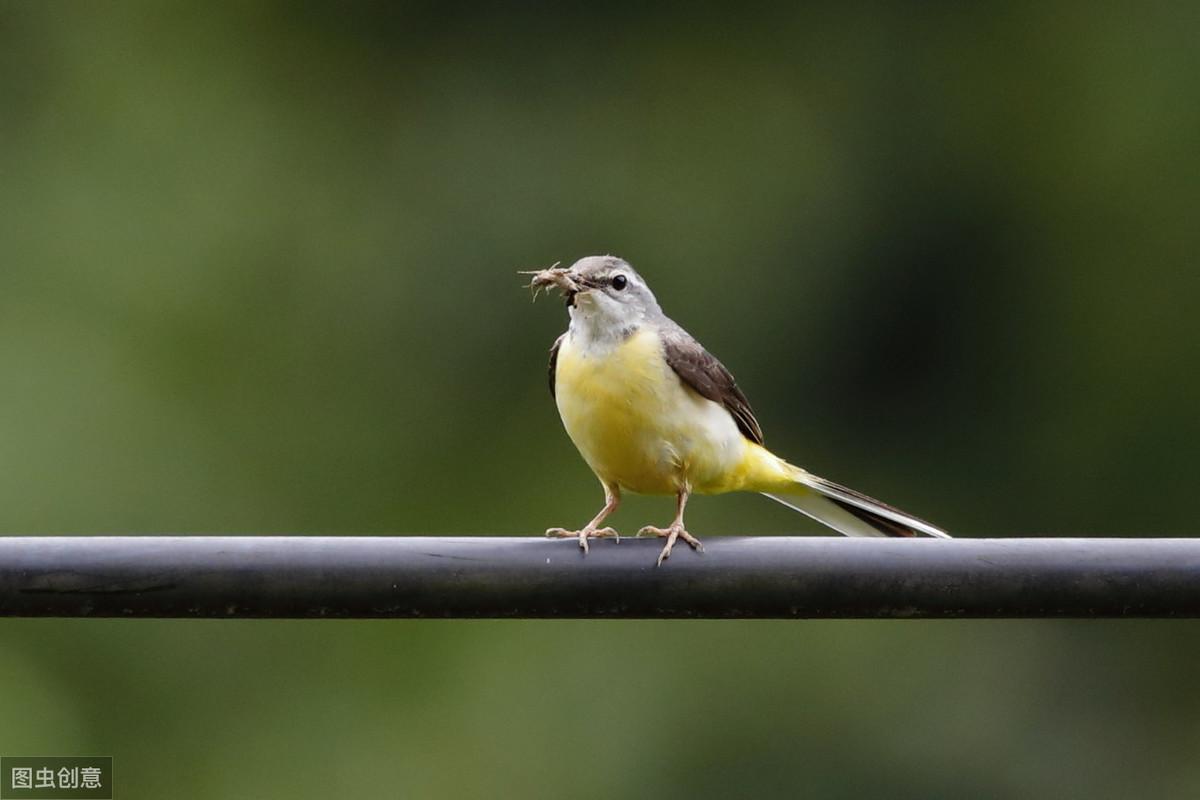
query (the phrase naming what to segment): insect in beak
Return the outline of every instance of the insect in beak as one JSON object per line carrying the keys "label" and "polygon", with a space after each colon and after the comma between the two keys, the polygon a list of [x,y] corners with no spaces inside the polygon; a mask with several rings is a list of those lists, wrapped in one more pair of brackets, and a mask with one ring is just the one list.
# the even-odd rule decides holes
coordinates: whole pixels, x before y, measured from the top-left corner
{"label": "insect in beak", "polygon": [[571,273],[568,268],[559,268],[557,263],[551,267],[543,270],[521,271],[517,274],[531,275],[533,276],[528,286],[533,292],[534,301],[542,290],[556,287],[560,289],[568,307],[573,306],[576,294],[583,289],[581,285]]}

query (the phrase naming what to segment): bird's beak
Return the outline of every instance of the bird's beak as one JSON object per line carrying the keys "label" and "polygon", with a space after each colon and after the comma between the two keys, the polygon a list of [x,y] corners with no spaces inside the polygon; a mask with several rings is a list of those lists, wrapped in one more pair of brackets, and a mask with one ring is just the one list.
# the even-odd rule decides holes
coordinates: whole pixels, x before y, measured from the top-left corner
{"label": "bird's beak", "polygon": [[581,283],[571,272],[569,268],[560,268],[556,266],[538,271],[525,271],[519,274],[533,275],[528,287],[534,291],[534,299],[542,289],[559,288],[565,298],[568,307],[573,306],[576,293],[586,289]]}

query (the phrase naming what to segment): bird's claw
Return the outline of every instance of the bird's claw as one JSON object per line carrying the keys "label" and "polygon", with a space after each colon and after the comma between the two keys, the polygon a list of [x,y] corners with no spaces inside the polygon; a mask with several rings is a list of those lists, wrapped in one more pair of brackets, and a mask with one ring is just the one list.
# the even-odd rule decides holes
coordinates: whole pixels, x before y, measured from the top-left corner
{"label": "bird's claw", "polygon": [[664,529],[653,526],[646,526],[640,529],[637,534],[638,537],[651,534],[668,539],[659,556],[655,566],[661,566],[664,561],[669,558],[673,547],[677,539],[681,538],[697,552],[704,552],[703,544],[696,538],[687,532],[682,525],[676,524]]}
{"label": "bird's claw", "polygon": [[589,527],[579,530],[570,530],[559,527],[553,527],[546,530],[545,534],[546,538],[577,538],[580,547],[585,553],[589,553],[588,538],[614,538],[615,542],[619,543],[620,535],[614,528],[608,527],[600,529]]}

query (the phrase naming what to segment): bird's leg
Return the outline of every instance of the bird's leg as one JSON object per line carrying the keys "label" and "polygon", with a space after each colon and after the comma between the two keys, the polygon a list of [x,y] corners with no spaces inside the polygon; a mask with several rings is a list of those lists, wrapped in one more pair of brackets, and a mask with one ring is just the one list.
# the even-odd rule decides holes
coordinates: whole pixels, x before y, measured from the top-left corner
{"label": "bird's leg", "polygon": [[660,566],[668,558],[677,539],[681,538],[695,550],[702,553],[704,549],[702,543],[685,530],[683,520],[684,511],[689,494],[686,490],[681,490],[677,496],[677,511],[675,519],[669,527],[665,529],[652,526],[646,526],[639,530],[638,536],[652,533],[660,537],[665,537],[667,541],[658,558],[656,565]]}
{"label": "bird's leg", "polygon": [[587,538],[600,538],[613,537],[618,543],[620,538],[618,532],[611,527],[597,528],[601,523],[618,508],[620,501],[620,492],[618,486],[604,483],[605,499],[605,505],[585,527],[576,531],[569,530],[557,527],[547,529],[545,536],[553,538],[578,538],[579,546],[586,554],[589,550]]}

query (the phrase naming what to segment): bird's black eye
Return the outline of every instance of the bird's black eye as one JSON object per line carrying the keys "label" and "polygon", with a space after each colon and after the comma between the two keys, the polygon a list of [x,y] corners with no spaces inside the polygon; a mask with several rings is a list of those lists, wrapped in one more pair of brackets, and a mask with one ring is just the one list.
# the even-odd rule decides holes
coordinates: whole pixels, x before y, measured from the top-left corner
{"label": "bird's black eye", "polygon": [[616,274],[611,279],[611,284],[615,290],[623,290],[627,284],[627,278],[622,274]]}

